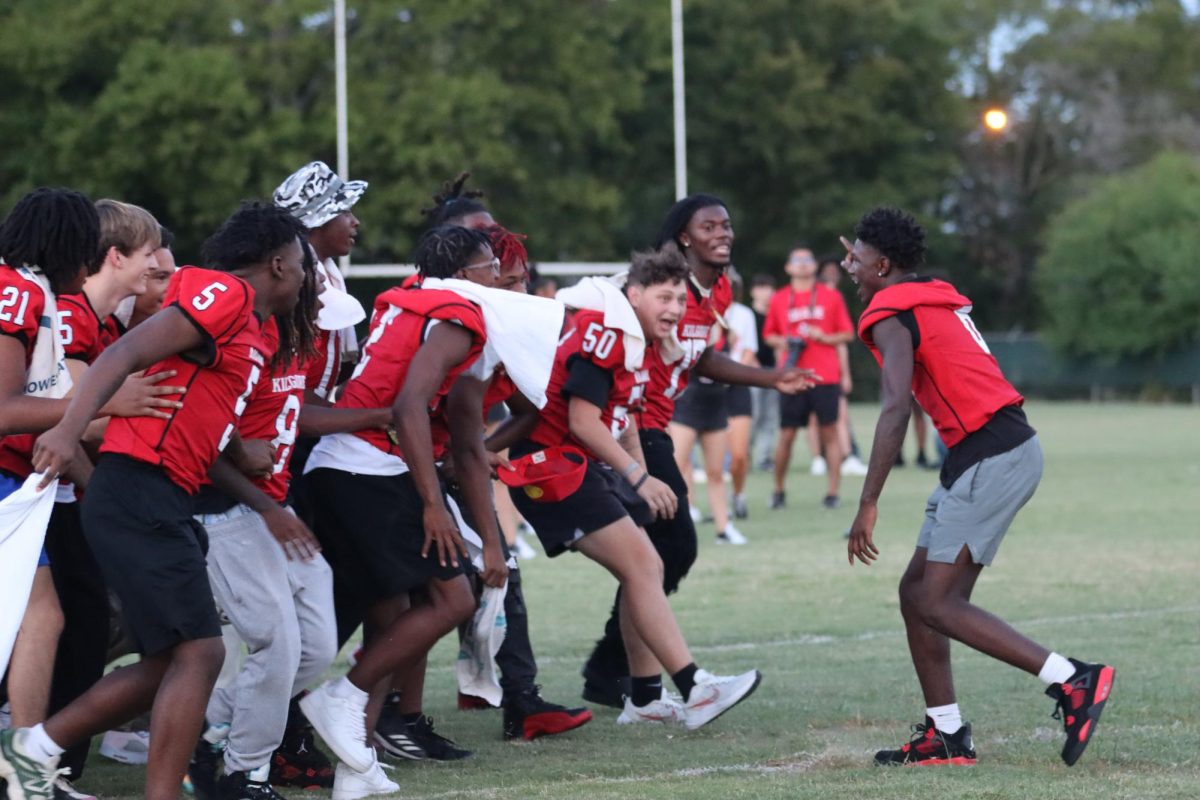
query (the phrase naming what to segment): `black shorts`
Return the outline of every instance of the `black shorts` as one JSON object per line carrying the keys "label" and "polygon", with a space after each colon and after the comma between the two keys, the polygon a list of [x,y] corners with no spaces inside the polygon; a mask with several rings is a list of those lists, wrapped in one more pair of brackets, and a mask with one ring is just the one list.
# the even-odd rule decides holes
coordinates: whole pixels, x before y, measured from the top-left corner
{"label": "black shorts", "polygon": [[676,400],[672,421],[690,428],[700,433],[724,430],[728,424],[726,393],[727,388],[725,384],[705,382],[698,379],[691,382],[687,388]]}
{"label": "black shorts", "polygon": [[727,414],[730,418],[743,416],[747,417],[752,416],[752,401],[750,387],[745,385],[728,385],[726,395]]}
{"label": "black shorts", "polygon": [[[573,494],[555,504],[532,501],[522,489],[510,487],[509,491],[517,509],[535,531],[549,557],[555,557],[570,549],[583,537],[628,516],[638,525],[644,527],[653,520],[653,514],[647,503],[633,490],[632,485],[612,469],[589,458],[583,482]],[[512,448],[510,459],[543,449],[543,446],[524,440]]]}
{"label": "black shorts", "polygon": [[125,627],[140,654],[151,657],[183,642],[220,636],[220,624],[206,569],[207,534],[192,516],[192,498],[158,467],[118,454],[103,454],[89,482],[81,507],[84,534],[106,582],[120,600]]}
{"label": "black shorts", "polygon": [[424,505],[410,472],[392,476],[356,474],[337,469],[320,468],[306,474],[306,488],[311,491],[316,525],[322,539],[337,539],[338,575],[356,575],[356,595],[372,602],[397,596],[428,584],[432,580],[450,580],[470,569],[468,560],[460,553],[458,566],[439,564],[436,549],[431,547],[428,557],[420,556],[424,542],[423,513]]}
{"label": "black shorts", "polygon": [[803,428],[807,426],[810,414],[815,413],[819,425],[828,425],[836,423],[839,415],[839,403],[841,396],[841,387],[835,384],[822,384],[793,395],[780,394],[780,428]]}

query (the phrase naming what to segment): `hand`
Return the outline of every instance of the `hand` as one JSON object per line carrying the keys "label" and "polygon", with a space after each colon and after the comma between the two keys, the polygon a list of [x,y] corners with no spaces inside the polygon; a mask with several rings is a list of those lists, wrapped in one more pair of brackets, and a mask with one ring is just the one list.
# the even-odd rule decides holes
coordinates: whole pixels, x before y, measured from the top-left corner
{"label": "hand", "polygon": [[509,571],[501,548],[498,542],[494,544],[485,544],[483,550],[484,569],[480,574],[480,579],[485,585],[500,589],[506,583]]}
{"label": "hand", "polygon": [[277,448],[273,443],[267,440],[255,439],[241,440],[241,446],[230,453],[236,467],[246,476],[252,478],[264,478],[270,476],[274,470]]}
{"label": "hand", "polygon": [[465,559],[468,555],[465,543],[455,522],[445,506],[431,505],[425,508],[423,514],[423,523],[425,537],[421,552],[421,557],[426,558],[435,544],[439,563],[443,567],[449,566],[458,567],[460,554]]}
{"label": "hand", "polygon": [[501,453],[493,453],[489,451],[487,455],[489,469],[492,478],[498,478],[497,470],[502,469],[509,471],[516,471],[507,456]]}
{"label": "hand", "polygon": [[790,395],[812,388],[821,377],[811,370],[792,367],[782,370],[776,379],[775,388],[782,393]]}
{"label": "hand", "polygon": [[879,551],[873,542],[873,530],[876,523],[878,511],[876,505],[861,505],[851,527],[847,546],[849,563],[853,567],[855,556],[868,567],[878,557]]}
{"label": "hand", "polygon": [[652,476],[647,475],[646,480],[637,491],[638,495],[646,501],[654,513],[656,519],[667,519],[675,517],[678,507],[678,498],[673,490],[662,481]]}
{"label": "hand", "polygon": [[43,473],[43,478],[38,486],[39,490],[43,489],[70,469],[74,459],[79,450],[79,438],[63,430],[61,423],[37,437],[34,444],[32,454],[33,473]]}
{"label": "hand", "polygon": [[310,561],[321,551],[320,544],[305,524],[294,514],[282,507],[276,506],[262,514],[269,531],[283,549],[288,559]]}
{"label": "hand", "polygon": [[161,383],[177,375],[175,370],[165,370],[149,377],[145,376],[144,371],[129,375],[110,400],[102,407],[96,416],[143,417],[152,417],[167,420],[171,419],[172,414],[160,409],[176,410],[182,407],[182,401],[162,399],[169,395],[183,395],[187,391],[186,387],[165,385]]}

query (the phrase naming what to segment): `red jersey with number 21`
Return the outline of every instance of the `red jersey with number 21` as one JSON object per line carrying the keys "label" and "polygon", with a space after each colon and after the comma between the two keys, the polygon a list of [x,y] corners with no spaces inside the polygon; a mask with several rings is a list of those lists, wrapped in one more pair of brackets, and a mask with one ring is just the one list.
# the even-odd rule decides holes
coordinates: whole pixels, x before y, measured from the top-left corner
{"label": "red jersey with number 21", "polygon": [[219,453],[226,446],[271,353],[264,341],[259,320],[254,313],[254,291],[248,283],[229,273],[187,266],[174,274],[164,299],[164,307],[175,306],[204,335],[205,343],[200,349],[168,357],[147,370],[148,376],[170,369],[178,373],[166,383],[188,387],[186,394],[165,396],[183,403],[167,420],[149,417],[112,418],[100,452],[120,453],[163,468],[171,480],[190,494],[195,494]]}
{"label": "red jersey with number 21", "polygon": [[647,348],[645,366],[650,369],[651,381],[646,393],[645,406],[639,418],[639,426],[643,429],[665,430],[673,415],[675,402],[687,385],[691,370],[709,345],[713,325],[723,318],[732,302],[732,290],[727,275],[720,274],[707,297],[702,296],[690,277],[687,282],[687,309],[678,326],[678,338],[683,350],[683,358],[668,365],[659,357],[659,347]]}

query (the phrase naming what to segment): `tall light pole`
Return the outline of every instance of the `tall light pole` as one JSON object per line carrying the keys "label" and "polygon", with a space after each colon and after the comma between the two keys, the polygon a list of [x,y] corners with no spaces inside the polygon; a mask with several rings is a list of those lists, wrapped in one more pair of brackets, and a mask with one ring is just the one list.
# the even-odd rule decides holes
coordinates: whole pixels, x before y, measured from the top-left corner
{"label": "tall light pole", "polygon": [[685,100],[683,24],[682,0],[671,0],[672,32],[674,137],[675,173],[675,186],[676,200],[687,196],[687,166]]}
{"label": "tall light pole", "polygon": [[[348,112],[346,62],[346,19],[345,0],[335,0],[334,5],[336,124],[337,156],[337,173],[344,180],[349,180],[348,149]],[[351,258],[347,255],[340,258],[339,265],[344,275],[349,268]]]}

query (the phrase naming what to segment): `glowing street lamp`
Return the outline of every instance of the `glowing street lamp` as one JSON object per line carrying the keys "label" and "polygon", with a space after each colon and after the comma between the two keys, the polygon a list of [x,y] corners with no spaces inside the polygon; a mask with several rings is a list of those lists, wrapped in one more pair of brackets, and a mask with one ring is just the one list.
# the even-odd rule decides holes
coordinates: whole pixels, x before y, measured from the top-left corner
{"label": "glowing street lamp", "polygon": [[1002,109],[996,108],[986,110],[983,116],[984,125],[991,131],[995,133],[1001,132],[1005,130],[1008,124],[1008,115]]}

